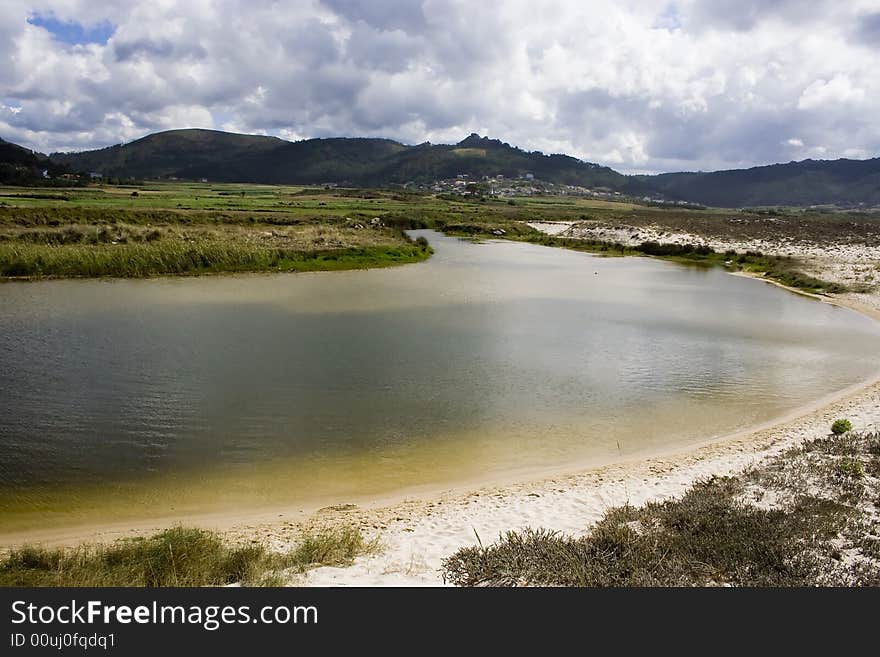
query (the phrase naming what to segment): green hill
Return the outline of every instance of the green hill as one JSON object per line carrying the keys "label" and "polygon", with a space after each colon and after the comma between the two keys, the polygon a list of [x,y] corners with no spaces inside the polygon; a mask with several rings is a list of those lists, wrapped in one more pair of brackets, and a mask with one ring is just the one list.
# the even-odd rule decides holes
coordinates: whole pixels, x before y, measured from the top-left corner
{"label": "green hill", "polygon": [[0,139],[0,184],[30,185],[45,181],[42,172],[46,171],[48,175],[59,175],[68,171],[66,167],[50,161],[48,157],[43,154],[34,152],[16,144]]}
{"label": "green hill", "polygon": [[183,177],[180,172],[199,166],[219,169],[242,158],[247,158],[259,153],[267,153],[289,142],[273,137],[235,134],[203,129],[185,129],[156,133],[123,145],[117,145],[98,150],[75,153],[54,153],[50,156],[53,161],[67,165],[79,171],[102,173],[106,176],[133,178],[159,178],[173,176]]}
{"label": "green hill", "polygon": [[182,178],[207,178],[214,181],[289,184],[311,184],[329,182],[365,184],[376,170],[391,157],[408,147],[391,140],[364,138],[329,138],[290,142],[282,141],[270,149],[263,151],[253,151],[242,156],[225,160],[221,163],[204,161],[180,169],[174,174]]}
{"label": "green hill", "polygon": [[670,198],[688,200],[719,207],[734,207],[784,205],[800,206],[833,204],[843,206],[867,205],[880,207],[880,158],[864,160],[841,159],[830,161],[809,160],[744,169],[701,173],[675,173],[635,177],[632,189],[655,190]]}
{"label": "green hill", "polygon": [[63,171],[98,172],[107,177],[154,179],[174,177],[182,179],[283,184],[333,184],[376,187],[413,182],[427,182],[466,174],[472,179],[500,175],[514,177],[529,173],[539,180],[555,183],[607,188],[632,195],[688,201],[719,207],[738,207],[768,205],[799,205],[880,206],[880,158],[865,160],[804,161],[727,171],[625,176],[609,168],[564,155],[526,151],[497,140],[473,134],[455,145],[425,143],[411,147],[385,138],[326,138],[291,142],[273,137],[227,133],[213,130],[189,129],[156,133],[132,142],[98,150],[75,153],[54,153],[48,158],[0,139],[0,183],[41,184],[43,170],[49,169],[51,176]]}
{"label": "green hill", "polygon": [[473,134],[455,145],[437,145],[425,144],[408,148],[399,152],[380,170],[373,177],[376,182],[383,180],[399,183],[410,181],[427,181],[454,177],[459,174],[467,174],[473,178],[498,175],[513,177],[529,173],[539,179],[554,183],[590,186],[603,186],[619,188],[626,184],[626,177],[609,168],[589,163],[564,155],[548,155],[538,152],[527,152],[500,141]]}
{"label": "green hill", "polygon": [[79,153],[54,153],[52,159],[81,171],[98,172],[112,177],[207,179],[214,181],[301,184],[331,183],[378,186],[453,177],[462,173],[470,176],[499,175],[511,176],[529,173],[549,182],[618,187],[625,184],[626,178],[613,170],[566,156],[527,152],[496,140],[472,135],[456,145],[430,145],[409,146],[387,139],[365,138],[330,138],[289,142],[275,138],[190,129],[157,133],[128,144]]}

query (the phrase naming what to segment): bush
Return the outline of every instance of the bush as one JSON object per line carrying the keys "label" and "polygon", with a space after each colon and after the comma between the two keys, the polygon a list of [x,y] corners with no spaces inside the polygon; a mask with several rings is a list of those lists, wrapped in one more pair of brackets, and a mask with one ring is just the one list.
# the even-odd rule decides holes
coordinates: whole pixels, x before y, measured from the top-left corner
{"label": "bush", "polygon": [[831,432],[835,435],[839,435],[843,434],[852,430],[852,426],[851,422],[847,419],[836,419],[831,426]]}
{"label": "bush", "polygon": [[843,460],[838,465],[838,471],[840,475],[857,479],[862,479],[864,476],[864,470],[860,461],[854,460]]}
{"label": "bush", "polygon": [[804,585],[812,580],[813,572],[796,558],[799,548],[795,527],[801,516],[776,510],[762,510],[739,501],[742,487],[730,478],[714,478],[697,484],[680,499],[649,503],[639,508],[627,506],[610,509],[587,537],[570,537],[554,532],[530,529],[505,534],[494,545],[463,548],[444,561],[442,573],[446,581],[459,586],[677,586],[727,583],[738,586]]}

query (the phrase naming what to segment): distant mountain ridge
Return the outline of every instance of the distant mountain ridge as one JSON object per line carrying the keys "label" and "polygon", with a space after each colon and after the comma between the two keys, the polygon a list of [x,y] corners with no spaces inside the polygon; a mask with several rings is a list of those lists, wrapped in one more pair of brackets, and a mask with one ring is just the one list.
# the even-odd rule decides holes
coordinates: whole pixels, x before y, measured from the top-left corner
{"label": "distant mountain ridge", "polygon": [[69,171],[67,167],[56,162],[52,162],[47,156],[40,153],[36,153],[19,145],[0,139],[0,182],[7,184],[29,184],[43,179],[43,172],[53,175],[60,175]]}
{"label": "distant mountain ridge", "polygon": [[865,160],[802,161],[737,170],[628,176],[606,167],[565,155],[525,151],[498,140],[472,134],[456,144],[430,144],[408,145],[382,138],[323,138],[292,142],[274,137],[230,133],[200,129],[182,129],[152,134],[127,144],[77,153],[54,153],[47,158],[0,139],[0,171],[12,160],[31,157],[33,161],[77,171],[100,173],[107,177],[154,179],[167,178],[278,184],[313,184],[332,183],[355,186],[383,186],[450,178],[464,173],[472,179],[499,175],[515,177],[530,173],[539,180],[594,188],[601,187],[636,196],[690,201],[720,207],[772,205],[818,205],[827,204],[880,206],[880,158]]}
{"label": "distant mountain ridge", "polygon": [[51,159],[75,168],[117,177],[154,178],[171,177],[229,182],[312,184],[331,182],[342,184],[378,186],[416,181],[423,182],[465,174],[470,176],[497,175],[515,176],[527,173],[551,182],[587,185],[622,186],[626,178],[609,168],[583,162],[572,157],[529,152],[474,134],[455,145],[424,145],[408,146],[392,140],[375,138],[325,138],[291,142],[271,137],[243,135],[198,129],[187,129],[157,133],[124,145],[80,153],[53,153]]}
{"label": "distant mountain ridge", "polygon": [[163,178],[171,176],[182,177],[181,172],[190,168],[212,165],[216,166],[258,153],[267,153],[288,142],[278,138],[254,135],[243,135],[218,131],[197,129],[184,129],[151,134],[127,144],[76,153],[54,153],[50,155],[51,159],[81,171],[102,173],[106,176],[138,178]]}
{"label": "distant mountain ridge", "polygon": [[806,160],[784,164],[776,164],[737,170],[729,170],[706,173],[673,173],[635,177],[640,183],[665,195],[720,207],[732,207],[778,205],[792,205],[803,206],[833,204],[855,206],[862,204],[869,206],[880,206],[880,157],[866,160]]}

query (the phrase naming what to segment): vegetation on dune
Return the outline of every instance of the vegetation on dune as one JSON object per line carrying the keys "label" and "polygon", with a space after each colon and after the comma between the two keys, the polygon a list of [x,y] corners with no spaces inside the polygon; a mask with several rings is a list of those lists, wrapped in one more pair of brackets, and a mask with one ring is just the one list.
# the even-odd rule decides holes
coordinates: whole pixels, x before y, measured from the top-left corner
{"label": "vegetation on dune", "polygon": [[623,507],[612,510],[593,528],[589,537],[577,539],[546,531],[510,532],[495,546],[461,550],[444,564],[446,577],[455,584],[464,585],[662,586],[677,586],[718,582],[751,585],[804,584],[809,572],[799,564],[786,562],[794,552],[791,529],[784,524],[792,519],[784,514],[751,508],[734,500],[732,483],[724,479],[713,479],[698,484],[680,500],[647,506],[643,508]]}
{"label": "vegetation on dune", "polygon": [[109,545],[89,544],[73,548],[47,548],[28,546],[12,550],[0,562],[0,586],[114,586],[172,587],[221,586],[236,583],[248,585],[282,585],[290,575],[321,565],[346,566],[356,557],[379,549],[376,541],[366,541],[358,530],[347,527],[323,530],[318,533],[304,533],[294,549],[286,553],[272,552],[262,545],[235,546],[228,543],[217,533],[199,529],[177,527],[143,538],[123,539]]}
{"label": "vegetation on dune", "polygon": [[290,555],[291,560],[302,569],[317,565],[340,566],[349,565],[354,558],[361,555],[375,552],[378,548],[378,543],[374,541],[366,541],[359,530],[348,527],[338,528],[322,529],[313,533],[306,534]]}
{"label": "vegetation on dune", "polygon": [[849,434],[844,438],[812,440],[783,454],[764,465],[733,477],[716,477],[697,483],[679,499],[610,509],[585,537],[576,538],[541,529],[506,533],[494,545],[463,548],[443,562],[445,580],[461,586],[688,586],[724,585],[743,586],[880,585],[880,520],[870,511],[880,490],[880,434]]}
{"label": "vegetation on dune", "polygon": [[852,430],[852,426],[851,422],[847,419],[838,419],[833,422],[831,426],[831,430],[832,434],[837,435],[843,434]]}
{"label": "vegetation on dune", "polygon": [[746,254],[733,256],[733,262],[738,264],[742,270],[761,275],[780,284],[812,294],[835,294],[850,291],[845,285],[816,278],[800,271],[801,264],[795,259],[783,256],[751,255]]}

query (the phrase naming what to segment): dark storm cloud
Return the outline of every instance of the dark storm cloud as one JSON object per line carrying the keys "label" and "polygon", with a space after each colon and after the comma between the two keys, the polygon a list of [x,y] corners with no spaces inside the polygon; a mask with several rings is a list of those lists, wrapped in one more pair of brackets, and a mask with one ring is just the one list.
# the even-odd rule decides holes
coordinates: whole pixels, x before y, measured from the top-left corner
{"label": "dark storm cloud", "polygon": [[180,43],[167,39],[155,39],[143,38],[130,41],[115,41],[113,49],[117,61],[125,61],[136,57],[155,58],[164,59],[186,57],[203,58],[207,56],[207,52],[200,44],[189,42]]}
{"label": "dark storm cloud", "polygon": [[795,24],[818,19],[826,14],[825,8],[829,5],[828,0],[698,0],[692,4],[688,24],[692,27],[702,28],[707,27],[722,30],[749,31],[762,21],[769,20],[779,20]]}
{"label": "dark storm cloud", "polygon": [[426,25],[425,15],[422,8],[424,3],[418,0],[372,0],[365,2],[358,0],[321,0],[322,3],[341,17],[351,21],[361,21],[375,28],[382,30],[400,30],[411,33],[423,31]]}
{"label": "dark storm cloud", "polygon": [[857,39],[861,42],[875,48],[880,48],[880,12],[861,15],[857,20],[857,26],[854,32]]}
{"label": "dark storm cloud", "polygon": [[347,43],[346,52],[349,61],[354,65],[366,67],[374,71],[393,73],[405,70],[420,59],[424,45],[422,40],[411,36],[400,30],[382,31],[361,23],[354,26]]}

